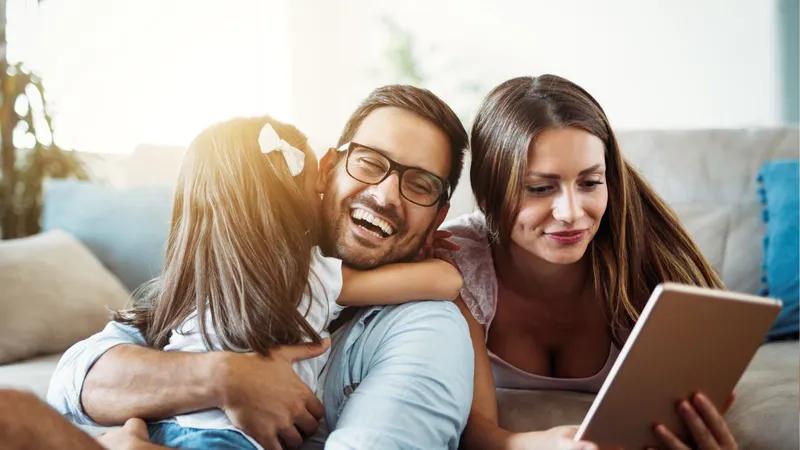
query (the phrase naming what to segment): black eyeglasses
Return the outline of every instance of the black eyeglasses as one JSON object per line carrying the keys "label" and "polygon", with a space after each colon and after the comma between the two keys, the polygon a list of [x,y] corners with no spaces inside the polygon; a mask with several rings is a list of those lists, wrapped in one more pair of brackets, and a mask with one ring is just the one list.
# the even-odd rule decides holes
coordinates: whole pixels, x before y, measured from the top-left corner
{"label": "black eyeglasses", "polygon": [[400,164],[387,157],[379,151],[354,142],[350,142],[341,146],[338,150],[347,152],[345,168],[349,176],[361,182],[372,185],[381,184],[394,170],[398,173],[401,196],[411,202],[420,206],[427,207],[432,206],[441,200],[449,198],[449,181],[423,169]]}

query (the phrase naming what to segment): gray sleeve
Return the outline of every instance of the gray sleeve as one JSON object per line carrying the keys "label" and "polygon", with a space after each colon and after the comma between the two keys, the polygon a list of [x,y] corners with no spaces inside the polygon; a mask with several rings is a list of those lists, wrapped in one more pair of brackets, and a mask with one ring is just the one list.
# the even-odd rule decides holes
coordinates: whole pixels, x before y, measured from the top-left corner
{"label": "gray sleeve", "polygon": [[50,382],[47,395],[47,402],[68,419],[77,424],[98,425],[87,416],[82,407],[80,398],[85,378],[89,370],[96,361],[111,348],[121,344],[131,344],[143,346],[146,344],[141,334],[135,327],[111,321],[102,331],[86,339],[75,344],[66,351],[60,360]]}

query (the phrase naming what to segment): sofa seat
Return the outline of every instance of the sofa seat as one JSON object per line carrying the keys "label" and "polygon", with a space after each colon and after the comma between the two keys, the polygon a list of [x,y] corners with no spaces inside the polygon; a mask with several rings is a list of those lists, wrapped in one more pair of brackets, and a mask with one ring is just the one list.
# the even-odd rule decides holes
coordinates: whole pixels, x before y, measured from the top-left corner
{"label": "sofa seat", "polygon": [[0,387],[27,390],[32,392],[45,401],[50,380],[60,358],[62,354],[58,353],[38,357],[15,363],[0,365]]}

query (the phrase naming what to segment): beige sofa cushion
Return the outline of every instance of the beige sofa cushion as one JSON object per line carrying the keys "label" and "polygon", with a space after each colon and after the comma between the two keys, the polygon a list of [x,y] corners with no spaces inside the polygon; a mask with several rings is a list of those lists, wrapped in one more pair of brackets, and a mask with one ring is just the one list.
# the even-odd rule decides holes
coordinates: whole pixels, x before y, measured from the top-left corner
{"label": "beige sofa cushion", "polygon": [[0,364],[64,350],[76,342],[101,330],[109,318],[108,308],[118,309],[124,306],[128,298],[127,292],[119,280],[104,267],[91,252],[78,241],[62,231],[54,230],[37,236],[0,242],[0,341]]}

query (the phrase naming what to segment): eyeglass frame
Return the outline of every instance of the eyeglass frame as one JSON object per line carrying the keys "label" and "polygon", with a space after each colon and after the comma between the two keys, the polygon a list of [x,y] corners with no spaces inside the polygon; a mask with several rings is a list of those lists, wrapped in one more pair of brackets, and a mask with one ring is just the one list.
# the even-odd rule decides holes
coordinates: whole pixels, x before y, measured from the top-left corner
{"label": "eyeglass frame", "polygon": [[[340,146],[337,150],[338,153],[345,152],[345,170],[348,175],[355,180],[370,185],[378,185],[384,181],[394,172],[398,172],[398,184],[399,192],[403,198],[416,205],[424,207],[430,207],[439,203],[440,205],[450,200],[452,193],[450,184],[448,180],[420,167],[404,165],[395,161],[386,155],[381,151],[354,141],[350,141]],[[403,193],[402,182],[402,178],[405,172],[411,169],[418,170],[424,172],[437,179],[442,183],[442,191],[434,202],[427,205],[421,204],[410,199]],[[348,165],[350,155],[355,146],[360,147],[377,153],[389,162],[389,166],[382,178],[376,182],[370,183],[357,178],[351,174]]]}

